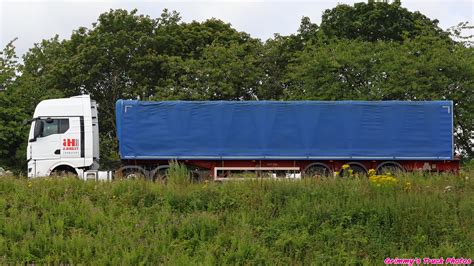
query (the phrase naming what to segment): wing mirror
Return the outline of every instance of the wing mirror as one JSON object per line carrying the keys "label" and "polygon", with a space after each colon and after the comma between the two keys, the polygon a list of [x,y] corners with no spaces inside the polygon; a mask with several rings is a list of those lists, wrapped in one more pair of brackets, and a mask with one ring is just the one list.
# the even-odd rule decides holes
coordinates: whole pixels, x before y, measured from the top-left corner
{"label": "wing mirror", "polygon": [[33,139],[29,140],[29,142],[35,142],[37,139],[41,134],[44,128],[44,124],[42,120],[36,120],[35,125]]}

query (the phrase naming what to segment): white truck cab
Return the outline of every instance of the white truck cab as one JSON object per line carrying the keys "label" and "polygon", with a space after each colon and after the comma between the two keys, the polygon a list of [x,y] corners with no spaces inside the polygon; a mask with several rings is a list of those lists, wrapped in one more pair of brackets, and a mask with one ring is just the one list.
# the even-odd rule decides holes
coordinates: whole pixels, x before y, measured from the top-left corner
{"label": "white truck cab", "polygon": [[81,178],[87,178],[87,171],[92,174],[96,171],[95,175],[96,179],[98,175],[99,159],[100,155],[99,148],[99,132],[97,106],[95,101],[91,100],[89,95],[82,95],[69,98],[45,100],[40,102],[36,107],[31,125],[27,150],[28,169],[27,170],[29,178],[48,176],[54,173],[60,173],[74,174]]}

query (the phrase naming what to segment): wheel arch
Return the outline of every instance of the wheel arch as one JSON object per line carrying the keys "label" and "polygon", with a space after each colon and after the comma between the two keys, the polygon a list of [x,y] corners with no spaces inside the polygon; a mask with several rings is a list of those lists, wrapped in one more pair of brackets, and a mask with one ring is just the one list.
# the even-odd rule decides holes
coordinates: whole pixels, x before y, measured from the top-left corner
{"label": "wheel arch", "polygon": [[67,171],[72,173],[76,175],[80,175],[79,174],[76,168],[70,164],[68,163],[61,162],[51,167],[51,170],[50,170],[48,175],[51,175],[54,171],[61,170]]}

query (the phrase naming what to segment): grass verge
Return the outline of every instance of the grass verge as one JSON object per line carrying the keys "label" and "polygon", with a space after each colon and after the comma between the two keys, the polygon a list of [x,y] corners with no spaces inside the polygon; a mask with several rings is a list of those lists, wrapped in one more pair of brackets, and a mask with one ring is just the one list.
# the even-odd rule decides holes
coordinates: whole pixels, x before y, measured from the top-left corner
{"label": "grass verge", "polygon": [[[353,263],[382,264],[385,257],[468,257],[474,253],[474,185],[472,172],[463,172],[460,176],[409,174],[399,177],[398,181],[379,186],[366,179],[350,179],[286,181],[255,181],[219,183],[190,183],[178,178],[169,185],[136,180],[123,180],[106,183],[88,182],[72,179],[54,179],[48,178],[33,180],[12,178],[0,178],[0,264],[16,263],[161,264],[345,264]],[[176,173],[183,175],[178,167]]]}

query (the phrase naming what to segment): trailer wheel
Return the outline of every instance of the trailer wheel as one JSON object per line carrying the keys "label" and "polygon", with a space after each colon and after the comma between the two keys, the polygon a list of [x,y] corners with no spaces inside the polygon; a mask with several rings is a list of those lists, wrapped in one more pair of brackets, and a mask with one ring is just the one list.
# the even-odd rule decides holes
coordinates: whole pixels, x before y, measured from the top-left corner
{"label": "trailer wheel", "polygon": [[362,165],[356,162],[354,163],[349,163],[347,164],[351,167],[348,169],[341,169],[339,176],[341,177],[348,176],[350,175],[346,174],[346,170],[348,172],[349,169],[352,170],[352,176],[361,177],[367,177],[368,173],[367,169]]}
{"label": "trailer wheel", "polygon": [[154,171],[153,169],[153,174],[152,178],[154,182],[155,181],[165,182],[167,179],[169,165],[158,166]]}
{"label": "trailer wheel", "polygon": [[399,163],[395,162],[384,162],[379,165],[376,170],[377,170],[377,174],[382,175],[389,174],[393,174],[395,175],[401,172],[402,172],[406,171],[404,169]]}
{"label": "trailer wheel", "polygon": [[146,177],[142,170],[138,168],[130,168],[122,170],[122,178],[125,179],[138,179],[142,180],[146,179]]}
{"label": "trailer wheel", "polygon": [[306,167],[303,172],[303,177],[306,178],[326,178],[331,176],[331,172],[330,168],[326,165],[321,163],[315,163],[317,164],[312,164]]}

